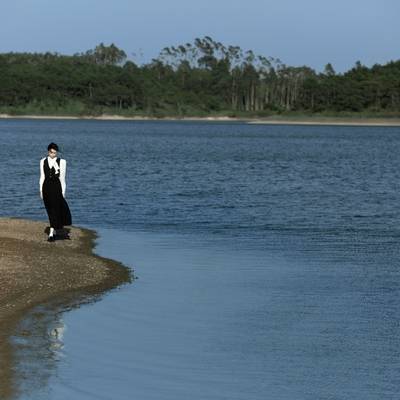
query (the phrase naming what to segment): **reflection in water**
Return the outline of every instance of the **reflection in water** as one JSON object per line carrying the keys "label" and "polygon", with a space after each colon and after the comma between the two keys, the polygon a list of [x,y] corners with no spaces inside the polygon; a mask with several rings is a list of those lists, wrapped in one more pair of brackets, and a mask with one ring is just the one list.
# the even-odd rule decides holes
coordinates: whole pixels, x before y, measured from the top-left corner
{"label": "reflection in water", "polygon": [[7,335],[2,333],[0,341],[0,399],[11,399],[16,392],[15,388],[16,386],[14,376],[14,371],[13,367],[15,363],[14,362],[14,354],[12,346],[9,341]]}
{"label": "reflection in water", "polygon": [[51,309],[47,310],[43,307],[37,307],[26,319],[22,320],[15,333],[10,340],[15,352],[15,365],[16,377],[20,394],[29,392],[34,393],[46,387],[49,377],[56,371],[57,361],[62,355],[62,340],[56,333],[58,329],[63,329],[63,326],[61,314],[56,310]]}
{"label": "reflection in water", "polygon": [[[141,266],[141,285],[113,303],[108,315],[93,312],[91,325],[80,315],[74,319],[78,331],[71,328],[78,355],[90,347],[95,357],[78,357],[72,373],[66,367],[61,382],[54,383],[50,399],[88,399],[88,392],[76,392],[82,388],[97,392],[91,398],[104,398],[103,392],[111,389],[110,400],[132,398],[159,400],[161,386],[164,400],[220,398],[239,399],[397,399],[399,391],[399,287],[400,154],[399,128],[355,127],[260,126],[237,123],[136,122],[4,120],[0,122],[0,167],[3,173],[0,210],[8,215],[39,219],[44,217],[33,186],[37,179],[34,164],[42,152],[42,143],[61,141],[73,166],[70,177],[71,196],[74,200],[74,214],[81,224],[111,229],[105,255],[127,262],[133,260]],[[67,349],[50,350],[55,343],[48,333],[57,323],[55,317],[35,328],[42,341],[34,340],[20,334],[1,346],[2,392],[12,394],[23,373],[34,377],[21,386],[42,382],[56,372],[56,361]],[[128,233],[114,234],[121,227],[131,232],[168,233],[178,239],[157,244],[158,239],[131,241]],[[193,246],[200,246],[203,240],[217,244],[212,255],[209,250],[193,253]],[[32,162],[20,164],[14,153],[16,143]],[[90,147],[90,161],[80,155],[82,147]],[[187,235],[192,246],[182,247],[182,235]],[[29,353],[26,342],[37,348]],[[114,328],[103,333],[98,326]],[[44,375],[38,380],[32,368]],[[36,395],[33,400],[50,398]],[[63,363],[57,365],[61,376]]]}
{"label": "reflection in water", "polygon": [[[71,295],[44,305],[37,306],[21,319],[17,321],[5,321],[2,326],[0,349],[0,400],[12,400],[20,398],[40,398],[40,393],[47,393],[49,380],[57,371],[57,364],[64,356],[64,333],[67,328],[63,320],[64,313],[85,304],[101,300],[102,294],[92,294],[73,299]],[[8,330],[3,330],[6,325]]]}

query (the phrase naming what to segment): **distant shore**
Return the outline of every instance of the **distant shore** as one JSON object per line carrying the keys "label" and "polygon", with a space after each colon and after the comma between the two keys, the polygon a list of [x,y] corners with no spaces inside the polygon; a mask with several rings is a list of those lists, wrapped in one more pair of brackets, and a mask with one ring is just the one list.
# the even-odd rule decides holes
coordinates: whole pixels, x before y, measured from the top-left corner
{"label": "distant shore", "polygon": [[97,116],[83,115],[85,116],[69,116],[37,115],[20,115],[0,114],[0,119],[39,119],[62,120],[108,120],[112,121],[116,120],[127,121],[146,121],[169,120],[176,121],[180,120],[199,121],[236,121],[247,120],[243,119],[225,116],[217,117],[212,116],[208,117],[161,117],[135,116],[107,115],[109,114]]}
{"label": "distant shore", "polygon": [[0,218],[0,251],[1,255],[0,274],[1,289],[0,294],[0,337],[7,324],[7,318],[16,318],[36,305],[75,294],[99,294],[127,282],[131,279],[130,271],[118,262],[97,256],[92,252],[96,235],[93,231],[74,227],[70,227],[70,240],[58,240],[53,243],[47,243],[45,231],[47,223],[20,219]]}
{"label": "distant shore", "polygon": [[0,114],[0,119],[28,119],[51,120],[88,120],[111,121],[188,121],[243,122],[251,124],[280,125],[323,125],[346,126],[400,126],[400,118],[380,117],[322,117],[318,116],[296,117],[274,116],[262,118],[255,117],[253,118],[245,118],[225,116],[189,117],[160,117],[138,116],[105,115],[95,116],[85,115],[87,116],[37,115],[20,115]]}
{"label": "distant shore", "polygon": [[258,119],[251,120],[246,122],[253,124],[278,125],[320,125],[343,126],[400,126],[400,118],[353,118],[331,117],[327,118],[313,117],[307,118],[297,118]]}

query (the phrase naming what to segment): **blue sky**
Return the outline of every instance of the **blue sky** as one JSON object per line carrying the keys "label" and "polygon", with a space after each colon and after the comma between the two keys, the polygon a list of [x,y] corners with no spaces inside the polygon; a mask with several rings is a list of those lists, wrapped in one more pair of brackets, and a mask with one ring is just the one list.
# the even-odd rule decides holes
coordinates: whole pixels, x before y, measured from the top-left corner
{"label": "blue sky", "polygon": [[135,52],[137,62],[149,62],[164,47],[193,41],[197,37],[209,36],[227,45],[239,45],[245,50],[251,49],[258,54],[279,58],[288,65],[308,65],[320,71],[327,62],[331,62],[337,71],[342,72],[352,67],[357,59],[369,66],[375,63],[383,63],[400,58],[400,25],[397,20],[400,15],[400,0],[394,0],[250,0],[150,0],[144,1],[122,0],[1,0],[0,29],[0,52],[17,51],[28,51],[32,52],[55,51],[65,54],[72,54],[94,48],[98,43],[115,44],[126,52],[130,58]]}

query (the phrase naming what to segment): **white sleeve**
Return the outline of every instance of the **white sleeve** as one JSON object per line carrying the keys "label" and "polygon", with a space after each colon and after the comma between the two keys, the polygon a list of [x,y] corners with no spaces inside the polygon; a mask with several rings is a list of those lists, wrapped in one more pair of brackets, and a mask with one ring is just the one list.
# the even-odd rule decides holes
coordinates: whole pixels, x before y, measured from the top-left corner
{"label": "white sleeve", "polygon": [[45,178],[44,169],[44,159],[41,159],[40,162],[40,179],[39,183],[40,193],[42,193],[42,189]]}
{"label": "white sleeve", "polygon": [[60,165],[60,178],[62,190],[62,194],[64,198],[65,197],[66,187],[66,160],[62,159],[61,158]]}

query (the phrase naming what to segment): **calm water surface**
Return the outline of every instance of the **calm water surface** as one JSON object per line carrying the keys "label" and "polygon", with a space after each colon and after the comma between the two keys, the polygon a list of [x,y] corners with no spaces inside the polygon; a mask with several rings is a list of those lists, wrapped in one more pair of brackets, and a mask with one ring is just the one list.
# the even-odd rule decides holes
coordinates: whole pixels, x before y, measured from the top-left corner
{"label": "calm water surface", "polygon": [[119,260],[135,270],[138,279],[94,302],[67,313],[43,308],[23,322],[20,333],[12,337],[15,362],[13,379],[22,399],[286,399],[396,399],[400,390],[399,281],[400,128],[267,126],[234,123],[50,121],[0,120],[0,166],[2,173],[1,214],[45,220],[45,212],[38,196],[38,162],[49,141],[59,143],[68,162],[67,193],[75,224],[96,229],[100,234],[97,253]]}

